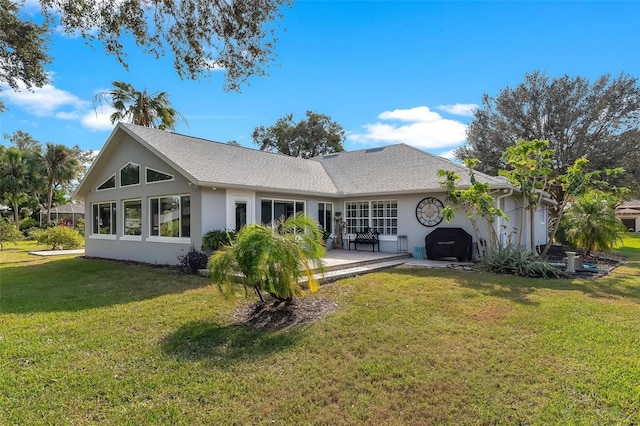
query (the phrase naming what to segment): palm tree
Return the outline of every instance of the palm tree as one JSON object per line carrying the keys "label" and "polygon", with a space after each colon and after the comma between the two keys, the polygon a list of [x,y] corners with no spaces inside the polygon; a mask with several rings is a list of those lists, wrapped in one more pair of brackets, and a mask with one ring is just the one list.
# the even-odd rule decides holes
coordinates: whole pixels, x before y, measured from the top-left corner
{"label": "palm tree", "polygon": [[310,292],[318,289],[318,282],[313,276],[313,264],[322,267],[321,258],[325,252],[322,242],[322,235],[316,220],[299,213],[286,219],[275,222],[273,226],[253,224],[242,227],[233,243],[223,247],[210,258],[209,265],[214,281],[218,282],[222,290],[228,294],[233,293],[232,281],[239,277],[245,287],[253,287],[262,302],[266,301],[261,293],[265,291],[278,300],[290,301],[293,297],[305,295],[299,283],[306,276]]}
{"label": "palm tree", "polygon": [[[63,185],[70,182],[74,179],[78,177],[81,167],[75,151],[61,144],[47,143],[45,152],[43,156],[44,171],[47,181],[48,196],[47,199],[47,212],[51,211],[54,188],[58,185]],[[49,224],[51,220],[50,213],[47,216],[47,223]]]}
{"label": "palm tree", "polygon": [[121,121],[127,121],[128,123],[165,130],[174,130],[178,120],[186,123],[186,119],[178,112],[170,106],[169,95],[165,92],[157,92],[152,94],[148,94],[146,88],[141,92],[137,90],[130,84],[124,82],[112,81],[113,90],[100,93],[96,97],[99,101],[106,100],[116,111],[110,116],[111,124]]}
{"label": "palm tree", "polygon": [[0,151],[0,190],[12,207],[14,219],[16,223],[20,220],[19,213],[19,206],[21,201],[35,186],[38,181],[38,163],[39,157],[37,153],[31,152],[23,152],[13,146]]}
{"label": "palm tree", "polygon": [[626,230],[621,220],[616,217],[614,207],[615,200],[611,195],[595,190],[578,197],[565,214],[562,220],[566,228],[566,238],[572,243],[585,249],[587,257],[593,249],[609,250],[617,243],[622,241],[622,236]]}

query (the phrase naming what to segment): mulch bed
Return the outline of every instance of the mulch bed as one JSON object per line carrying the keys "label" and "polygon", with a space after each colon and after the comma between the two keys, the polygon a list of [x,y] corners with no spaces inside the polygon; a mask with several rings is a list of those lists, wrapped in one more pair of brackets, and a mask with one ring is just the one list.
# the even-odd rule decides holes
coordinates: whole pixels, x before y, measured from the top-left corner
{"label": "mulch bed", "polygon": [[607,275],[611,271],[628,258],[624,256],[609,252],[592,251],[588,257],[583,249],[574,249],[568,246],[559,246],[555,245],[550,248],[547,260],[552,263],[559,262],[566,262],[566,251],[576,252],[578,256],[582,256],[583,264],[592,264],[596,269],[607,272],[576,271],[574,274],[566,274],[566,278],[595,278]]}
{"label": "mulch bed", "polygon": [[239,325],[257,329],[275,330],[299,326],[313,323],[336,311],[339,306],[336,302],[326,299],[308,296],[293,299],[289,302],[273,300],[268,300],[264,303],[259,301],[239,307],[235,312],[233,316],[235,322]]}

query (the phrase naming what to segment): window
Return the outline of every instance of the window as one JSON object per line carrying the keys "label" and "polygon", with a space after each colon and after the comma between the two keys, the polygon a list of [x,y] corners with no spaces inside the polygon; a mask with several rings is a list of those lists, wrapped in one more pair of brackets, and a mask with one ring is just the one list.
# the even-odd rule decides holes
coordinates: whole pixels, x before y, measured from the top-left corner
{"label": "window", "polygon": [[319,202],[318,205],[318,219],[321,229],[329,233],[333,233],[333,203]]}
{"label": "window", "polygon": [[108,189],[115,188],[116,184],[116,179],[115,174],[114,174],[104,182],[96,188],[98,189],[96,190],[103,190]]}
{"label": "window", "polygon": [[120,170],[120,185],[121,187],[140,184],[140,166],[137,164],[129,162]]}
{"label": "window", "polygon": [[347,233],[354,233],[362,231],[369,227],[369,202],[363,202],[348,202],[345,204],[346,208],[346,227]]}
{"label": "window", "polygon": [[380,201],[371,201],[371,228],[381,234],[388,235],[397,235],[397,201],[393,200],[384,200]]}
{"label": "window", "polygon": [[378,232],[383,235],[397,235],[397,200],[379,200],[377,201],[367,201],[349,202],[345,203],[346,211],[346,219],[347,233],[354,233],[363,231],[366,227]]}
{"label": "window", "polygon": [[170,174],[166,173],[150,168],[146,168],[146,183],[152,183],[166,181],[170,181],[174,180],[174,176]]}
{"label": "window", "polygon": [[263,199],[261,206],[261,223],[266,224],[270,224],[275,220],[280,220],[281,217],[287,218],[296,213],[304,213],[305,207],[304,201],[295,201],[273,200]]}
{"label": "window", "polygon": [[116,234],[116,202],[104,202],[102,203],[96,203],[92,204],[92,234],[112,235]]}
{"label": "window", "polygon": [[124,230],[123,235],[128,236],[141,236],[142,223],[141,219],[142,215],[142,202],[139,198],[138,200],[127,200],[123,202],[123,218]]}
{"label": "window", "polygon": [[150,225],[151,223],[150,235],[153,236],[177,238],[190,238],[190,196],[186,195],[176,196],[155,197],[150,199]]}

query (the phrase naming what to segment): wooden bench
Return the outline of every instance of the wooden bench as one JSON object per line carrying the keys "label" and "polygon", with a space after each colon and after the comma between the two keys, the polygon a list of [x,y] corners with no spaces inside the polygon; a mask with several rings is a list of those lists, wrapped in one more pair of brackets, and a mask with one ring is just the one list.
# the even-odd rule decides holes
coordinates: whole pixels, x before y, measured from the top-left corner
{"label": "wooden bench", "polygon": [[354,246],[354,250],[357,250],[357,244],[368,244],[372,245],[372,251],[376,252],[375,251],[376,244],[378,247],[378,251],[380,251],[379,240],[379,233],[368,228],[363,232],[357,232],[355,238],[349,237],[349,251],[352,243]]}

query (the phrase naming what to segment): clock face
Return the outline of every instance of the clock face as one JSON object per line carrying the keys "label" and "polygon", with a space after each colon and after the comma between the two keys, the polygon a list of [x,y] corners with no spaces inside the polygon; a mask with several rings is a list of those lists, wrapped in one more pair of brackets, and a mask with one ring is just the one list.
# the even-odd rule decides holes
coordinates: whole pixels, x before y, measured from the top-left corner
{"label": "clock face", "polygon": [[426,197],[417,204],[416,211],[416,217],[421,224],[427,227],[433,227],[439,224],[443,219],[442,211],[444,207],[443,203],[438,199],[433,197]]}

